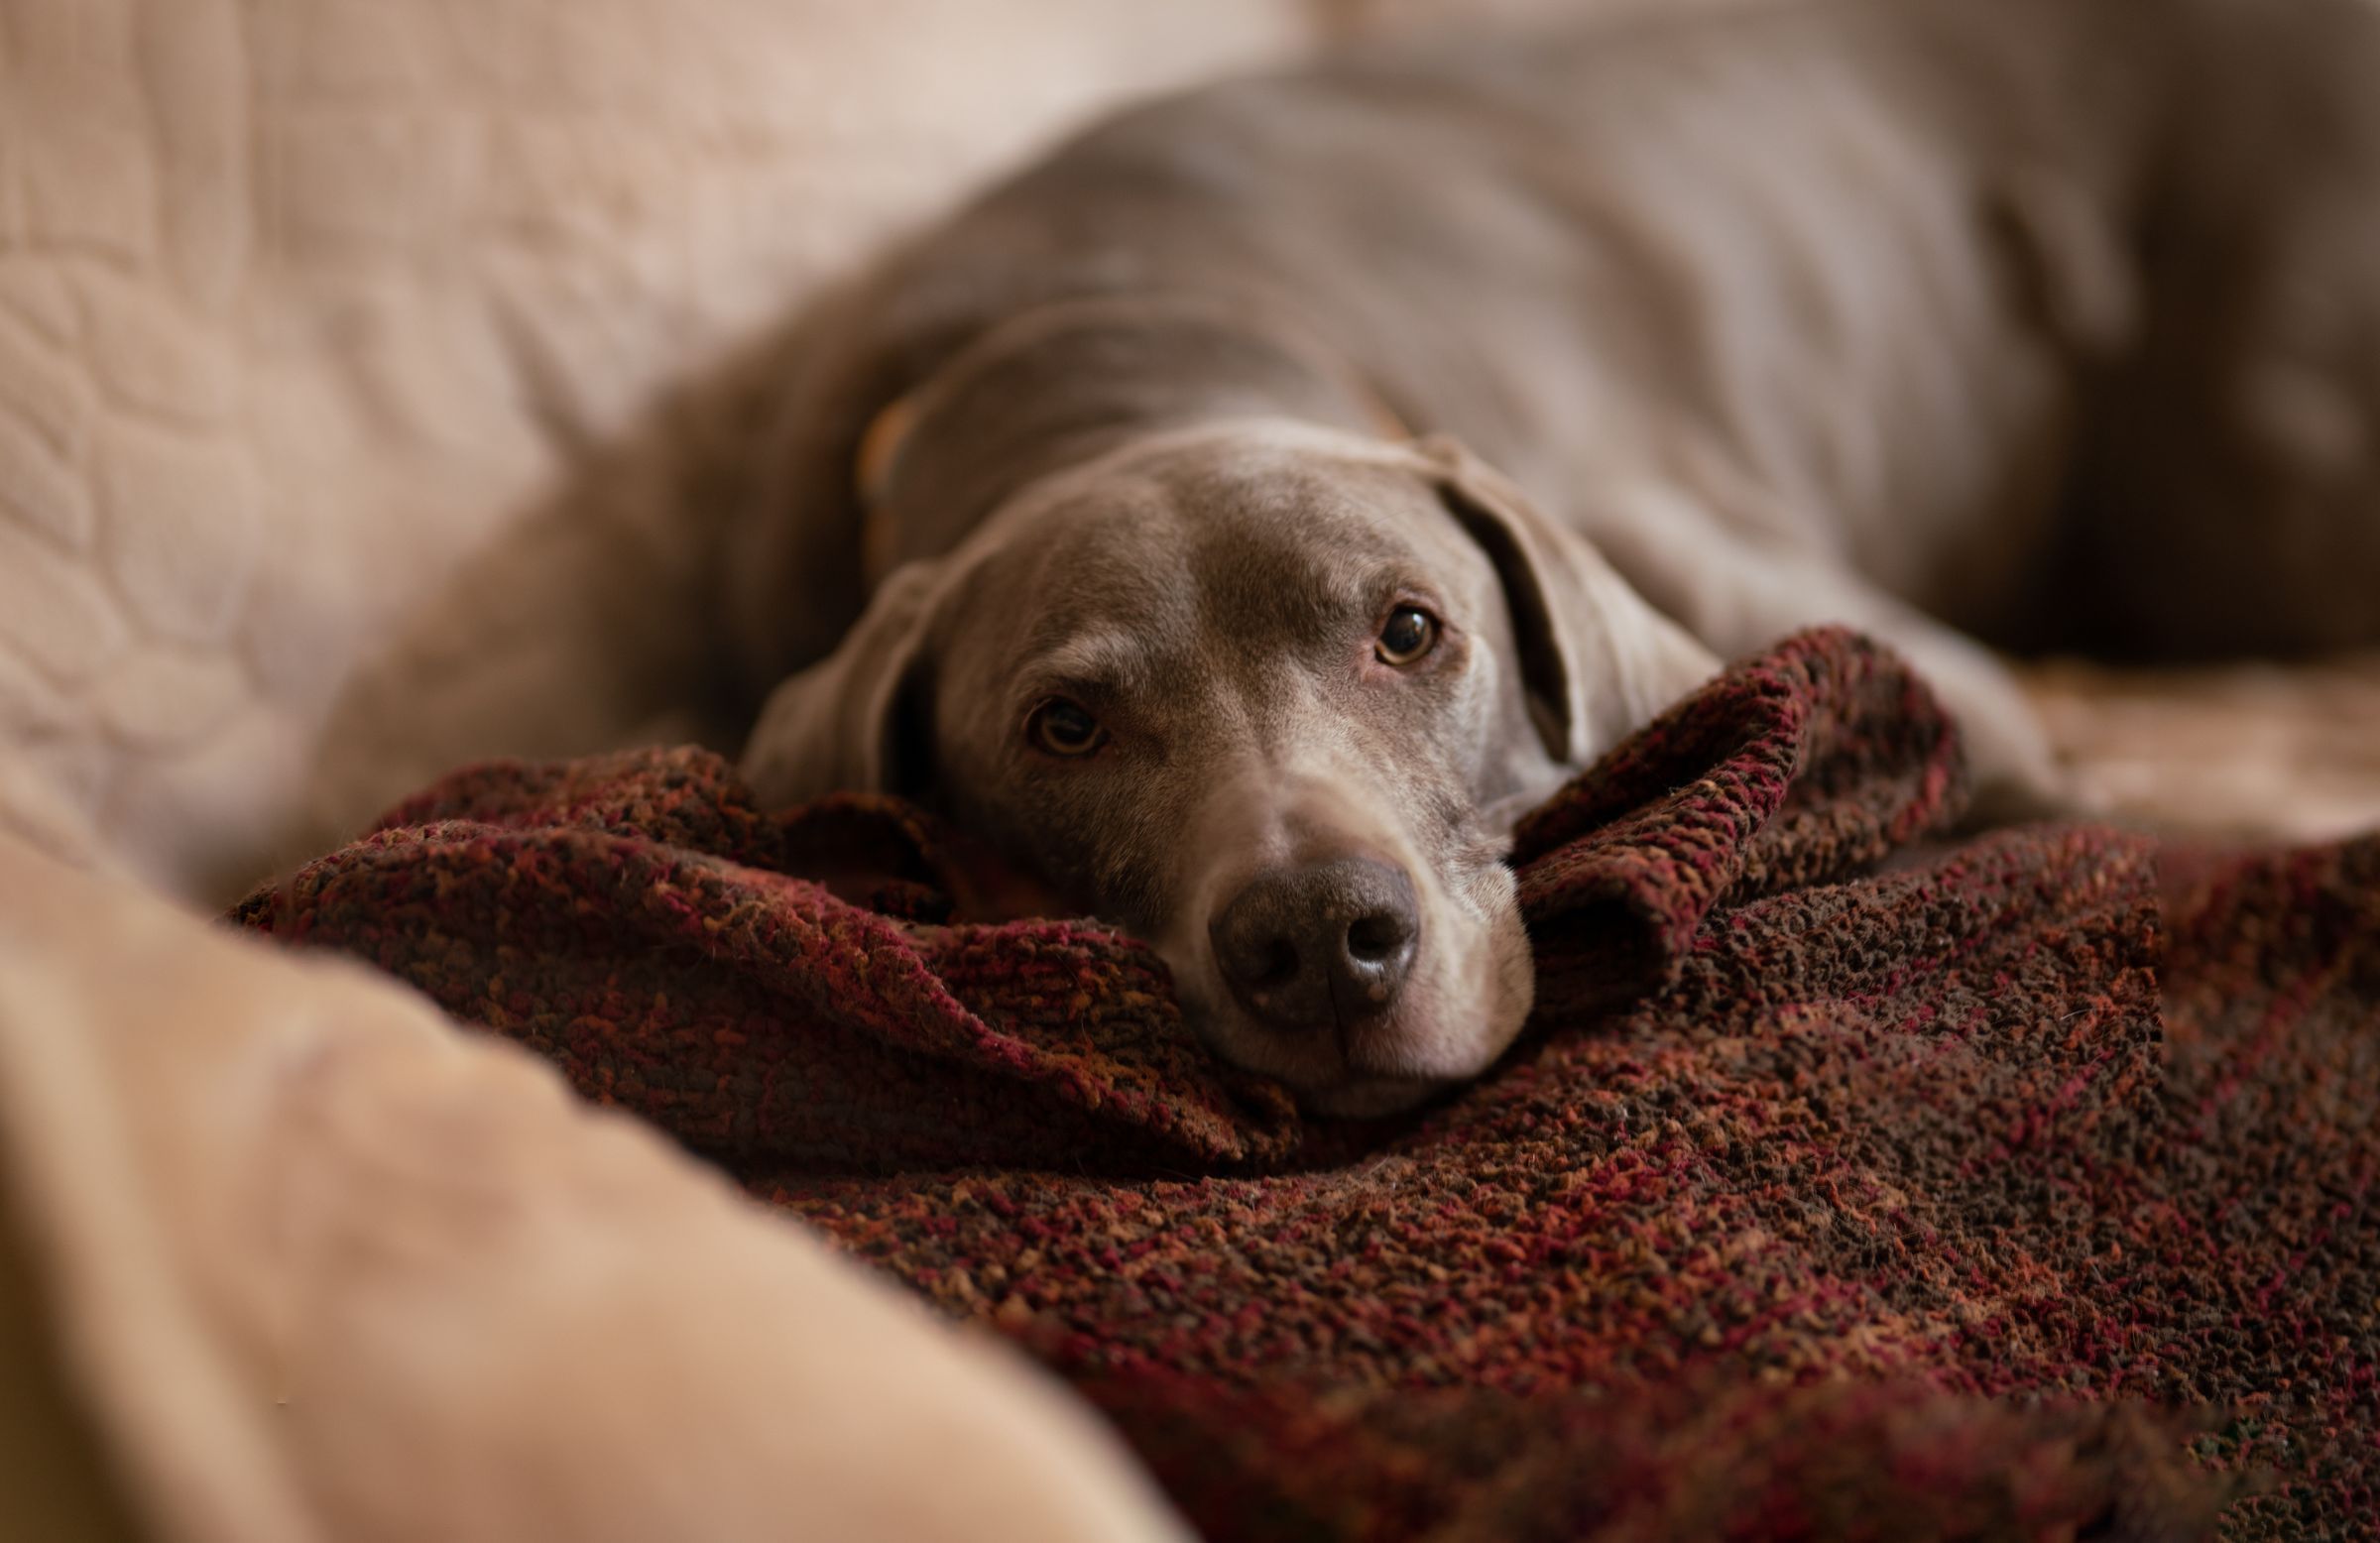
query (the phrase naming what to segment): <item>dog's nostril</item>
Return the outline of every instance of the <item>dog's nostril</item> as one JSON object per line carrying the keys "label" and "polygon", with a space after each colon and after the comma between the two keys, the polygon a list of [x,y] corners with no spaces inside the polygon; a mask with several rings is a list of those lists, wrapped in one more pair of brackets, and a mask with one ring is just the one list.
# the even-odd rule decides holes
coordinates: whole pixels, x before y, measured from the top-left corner
{"label": "dog's nostril", "polygon": [[1252,987],[1267,987],[1287,983],[1297,975],[1300,965],[1300,958],[1293,944],[1284,938],[1272,940],[1261,949],[1254,961],[1255,966],[1247,983]]}
{"label": "dog's nostril", "polygon": [[1351,956],[1362,963],[1374,964],[1388,960],[1411,941],[1412,929],[1404,918],[1393,913],[1381,912],[1360,917],[1348,927],[1347,946]]}

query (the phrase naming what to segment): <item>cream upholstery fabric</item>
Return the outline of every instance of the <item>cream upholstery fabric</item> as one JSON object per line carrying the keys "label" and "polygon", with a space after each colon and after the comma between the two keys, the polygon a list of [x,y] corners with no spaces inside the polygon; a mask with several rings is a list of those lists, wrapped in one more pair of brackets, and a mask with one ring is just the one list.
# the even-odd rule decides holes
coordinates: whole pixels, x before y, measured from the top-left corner
{"label": "cream upholstery fabric", "polygon": [[2178,671],[2123,671],[2061,661],[2032,671],[2028,683],[2057,743],[2079,768],[2093,798],[2117,816],[2163,826],[2270,840],[2323,840],[2380,828],[2380,654],[2288,666],[2244,664]]}
{"label": "cream upholstery fabric", "polygon": [[[909,217],[1102,102],[1307,44],[1330,19],[1306,0],[1205,0],[1193,7],[1074,0],[0,0],[0,740],[160,883],[220,893],[297,841],[344,830],[419,769],[490,750],[569,751],[621,738],[685,688],[690,534],[571,488],[581,444],[620,435],[663,382],[692,373]],[[558,534],[477,583],[507,614],[396,651],[463,565],[540,510]],[[388,652],[405,678],[379,679],[341,747],[324,743],[343,694]]]}
{"label": "cream upholstery fabric", "polygon": [[850,1539],[1152,1541],[1180,1536],[1104,1429],[1003,1348],[957,1331],[758,1208],[636,1124],[580,1106],[546,1068],[506,1045],[462,1035],[413,996],[354,966],[300,960],[206,927],[132,889],[70,872],[0,835],[0,1213],[26,1229],[58,1342],[152,1536],[195,1540]]}

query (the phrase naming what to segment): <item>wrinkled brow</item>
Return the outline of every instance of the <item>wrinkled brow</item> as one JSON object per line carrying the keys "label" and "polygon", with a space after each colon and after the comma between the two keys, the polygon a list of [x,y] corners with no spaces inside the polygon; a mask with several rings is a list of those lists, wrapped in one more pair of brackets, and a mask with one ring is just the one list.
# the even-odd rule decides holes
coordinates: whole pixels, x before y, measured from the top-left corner
{"label": "wrinkled brow", "polygon": [[1384,516],[1344,514],[1319,503],[1288,516],[1262,517],[1237,511],[1213,522],[1190,555],[1193,592],[1207,618],[1277,625],[1301,634],[1317,623],[1373,606],[1387,570],[1410,570],[1425,565]]}
{"label": "wrinkled brow", "polygon": [[1037,639],[1018,668],[1020,679],[1047,684],[1100,685],[1119,690],[1146,685],[1153,676],[1152,659],[1145,641],[1120,631],[1091,631],[1074,633],[1046,641]]}

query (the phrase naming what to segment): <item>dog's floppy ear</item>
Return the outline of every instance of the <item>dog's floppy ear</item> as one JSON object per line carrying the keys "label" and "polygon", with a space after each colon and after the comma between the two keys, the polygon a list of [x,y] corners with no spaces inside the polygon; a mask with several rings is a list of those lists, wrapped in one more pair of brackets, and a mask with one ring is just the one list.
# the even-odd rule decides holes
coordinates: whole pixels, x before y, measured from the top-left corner
{"label": "dog's floppy ear", "polygon": [[917,719],[919,678],[927,632],[942,586],[942,563],[916,562],[897,568],[880,588],[853,629],[830,656],[784,680],[771,694],[746,745],[740,772],[766,808],[777,808],[839,790],[914,791],[930,773],[928,745]]}
{"label": "dog's floppy ear", "polygon": [[1491,559],[1501,583],[1521,655],[1520,662],[1532,717],[1553,761],[1581,767],[1720,672],[1720,662],[1708,650],[1626,584],[1586,538],[1560,528],[1535,508],[1513,484],[1448,436],[1434,434],[1415,443],[1447,507]]}

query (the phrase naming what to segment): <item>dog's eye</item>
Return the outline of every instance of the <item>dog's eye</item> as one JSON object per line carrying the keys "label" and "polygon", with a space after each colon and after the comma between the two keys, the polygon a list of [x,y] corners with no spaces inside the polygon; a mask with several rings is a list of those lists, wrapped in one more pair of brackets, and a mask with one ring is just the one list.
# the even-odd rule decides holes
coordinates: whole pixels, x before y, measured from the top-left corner
{"label": "dog's eye", "polygon": [[1038,706],[1027,721],[1027,737],[1035,747],[1051,755],[1066,758],[1077,758],[1090,755],[1104,743],[1106,735],[1096,719],[1078,704],[1063,698],[1054,698]]}
{"label": "dog's eye", "polygon": [[1376,655],[1384,662],[1393,666],[1408,665],[1420,659],[1434,648],[1439,636],[1439,625],[1434,617],[1414,606],[1401,606],[1391,613],[1383,627],[1376,644]]}

